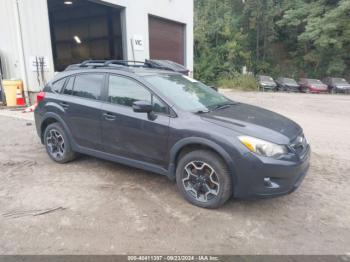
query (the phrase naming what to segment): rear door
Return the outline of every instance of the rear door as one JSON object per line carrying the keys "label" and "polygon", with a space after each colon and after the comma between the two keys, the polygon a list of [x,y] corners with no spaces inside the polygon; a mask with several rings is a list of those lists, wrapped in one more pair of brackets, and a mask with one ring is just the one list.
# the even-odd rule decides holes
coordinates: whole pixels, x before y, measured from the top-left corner
{"label": "rear door", "polygon": [[[112,154],[158,165],[165,165],[168,155],[168,143],[169,123],[168,108],[164,102],[163,102],[142,84],[134,79],[118,75],[110,75],[108,81],[106,103],[103,104],[102,111],[103,118],[102,123],[102,139],[105,151]],[[154,108],[154,112],[156,115],[156,119],[150,119],[146,113],[137,113],[133,111],[132,106],[133,102],[141,100],[153,102]]]}
{"label": "rear door", "polygon": [[69,78],[61,97],[60,105],[64,111],[63,117],[69,128],[75,141],[76,141],[78,145],[90,149],[101,150],[101,108],[102,106],[101,97],[106,75],[102,73],[88,73],[84,74],[78,74]]}

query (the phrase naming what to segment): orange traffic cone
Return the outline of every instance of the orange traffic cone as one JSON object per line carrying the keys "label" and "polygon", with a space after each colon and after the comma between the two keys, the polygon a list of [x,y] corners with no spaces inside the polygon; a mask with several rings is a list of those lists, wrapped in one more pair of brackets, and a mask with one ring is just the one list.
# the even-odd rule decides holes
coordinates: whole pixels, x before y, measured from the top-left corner
{"label": "orange traffic cone", "polygon": [[20,88],[18,87],[17,86],[16,95],[16,102],[17,106],[24,106],[25,104],[23,96]]}

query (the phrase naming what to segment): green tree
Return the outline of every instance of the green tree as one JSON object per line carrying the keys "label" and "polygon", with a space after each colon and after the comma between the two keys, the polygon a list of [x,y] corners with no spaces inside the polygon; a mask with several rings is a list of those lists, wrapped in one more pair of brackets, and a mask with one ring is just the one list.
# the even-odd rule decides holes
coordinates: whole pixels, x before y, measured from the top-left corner
{"label": "green tree", "polygon": [[296,77],[303,76],[316,77],[320,78],[327,75],[350,76],[350,0],[295,0],[291,1],[285,0],[195,0],[195,76],[212,84],[222,78],[228,79],[234,77],[245,66],[256,74],[261,73],[270,74],[274,76],[281,75]]}

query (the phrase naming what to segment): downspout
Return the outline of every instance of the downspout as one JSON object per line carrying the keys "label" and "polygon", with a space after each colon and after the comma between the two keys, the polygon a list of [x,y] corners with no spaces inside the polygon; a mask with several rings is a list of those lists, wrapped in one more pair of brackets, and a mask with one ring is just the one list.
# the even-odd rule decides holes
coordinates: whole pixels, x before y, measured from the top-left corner
{"label": "downspout", "polygon": [[27,104],[31,105],[31,103],[28,90],[28,77],[26,63],[24,48],[23,37],[22,30],[22,26],[21,22],[19,0],[14,0],[15,2],[15,17],[17,32],[17,38],[19,49],[20,57],[19,61],[21,70],[21,74],[23,83],[25,99],[27,102]]}

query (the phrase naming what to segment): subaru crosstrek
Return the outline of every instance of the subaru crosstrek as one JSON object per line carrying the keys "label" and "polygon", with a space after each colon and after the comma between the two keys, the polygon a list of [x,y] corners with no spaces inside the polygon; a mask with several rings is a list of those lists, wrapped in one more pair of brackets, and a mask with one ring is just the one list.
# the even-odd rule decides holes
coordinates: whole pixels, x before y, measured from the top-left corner
{"label": "subaru crosstrek", "polygon": [[218,208],[230,198],[261,198],[279,196],[293,192],[301,183],[309,167],[310,147],[299,125],[283,116],[261,108],[231,100],[202,83],[184,75],[148,65],[126,64],[116,61],[95,62],[89,61],[78,65],[70,66],[67,70],[56,75],[37,96],[38,105],[35,110],[35,119],[38,134],[50,157],[58,163],[65,163],[74,159],[78,153],[85,154],[168,176],[171,180],[176,181],[179,191],[192,204],[206,208]]}

